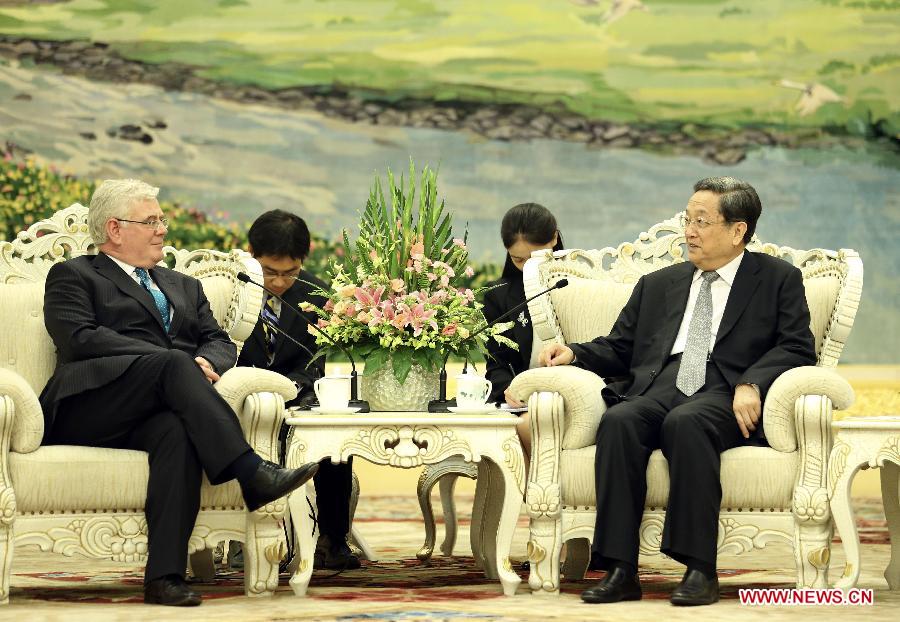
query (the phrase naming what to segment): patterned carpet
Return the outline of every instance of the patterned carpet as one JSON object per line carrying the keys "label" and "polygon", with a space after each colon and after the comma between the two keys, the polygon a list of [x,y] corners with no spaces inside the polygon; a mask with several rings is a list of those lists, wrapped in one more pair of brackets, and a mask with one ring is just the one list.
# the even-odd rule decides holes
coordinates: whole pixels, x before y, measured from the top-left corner
{"label": "patterned carpet", "polygon": [[[516,598],[504,598],[497,582],[488,579],[476,568],[468,548],[468,527],[471,498],[459,497],[460,531],[455,557],[436,556],[426,565],[414,557],[425,535],[414,497],[362,497],[357,523],[380,559],[339,575],[316,571],[306,599],[294,598],[284,574],[276,597],[257,601],[243,597],[243,573],[222,569],[214,582],[195,584],[205,600],[202,608],[186,610],[142,606],[142,567],[101,561],[68,558],[24,548],[16,551],[11,584],[11,605],[0,610],[0,619],[98,619],[159,620],[169,619],[264,620],[426,620],[603,619],[658,620],[662,616],[675,620],[699,615],[670,607],[667,598],[684,569],[670,560],[657,556],[641,558],[641,576],[645,601],[606,606],[583,605],[577,595],[603,575],[594,572],[582,581],[564,581],[560,597],[533,597],[528,594],[526,572],[520,571],[523,581]],[[789,546],[774,546],[765,552],[722,559],[720,576],[723,602],[700,612],[711,619],[758,615],[796,617],[809,607],[747,608],[736,602],[739,587],[793,587],[793,556]],[[900,600],[900,593],[888,593],[881,574],[890,554],[880,499],[855,503],[863,544],[863,586],[876,588],[876,607],[841,607],[842,618],[865,614],[867,620],[892,619]],[[513,550],[514,561],[524,559],[527,523],[523,517],[519,523]],[[833,568],[843,567],[840,545],[835,545]]]}

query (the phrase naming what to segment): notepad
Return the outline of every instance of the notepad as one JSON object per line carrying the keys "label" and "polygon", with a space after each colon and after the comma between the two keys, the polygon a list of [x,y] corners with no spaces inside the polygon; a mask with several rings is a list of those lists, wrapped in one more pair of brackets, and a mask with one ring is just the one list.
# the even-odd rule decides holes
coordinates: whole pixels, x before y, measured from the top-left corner
{"label": "notepad", "polygon": [[506,403],[505,403],[500,406],[500,409],[505,412],[518,413],[527,412],[528,409],[527,406],[517,407],[513,407]]}

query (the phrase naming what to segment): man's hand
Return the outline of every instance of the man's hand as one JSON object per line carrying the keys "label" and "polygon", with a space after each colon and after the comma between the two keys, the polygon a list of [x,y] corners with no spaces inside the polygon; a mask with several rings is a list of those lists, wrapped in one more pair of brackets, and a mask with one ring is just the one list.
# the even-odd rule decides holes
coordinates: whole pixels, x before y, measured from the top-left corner
{"label": "man's hand", "polygon": [[751,432],[755,431],[758,423],[761,417],[761,402],[759,393],[752,385],[746,384],[740,384],[735,389],[735,393],[733,403],[733,408],[736,418],[737,423],[741,431],[744,438],[749,438]]}
{"label": "man's hand", "polygon": [[219,380],[220,376],[215,371],[213,367],[205,358],[201,357],[195,357],[195,361],[203,372],[206,377],[211,384]]}
{"label": "man's hand", "polygon": [[574,360],[575,356],[572,350],[567,346],[555,343],[547,346],[541,351],[538,361],[541,366],[551,366],[568,365]]}
{"label": "man's hand", "polygon": [[525,406],[525,403],[515,398],[510,392],[508,388],[504,392],[504,396],[506,403],[510,406],[514,408],[520,408]]}

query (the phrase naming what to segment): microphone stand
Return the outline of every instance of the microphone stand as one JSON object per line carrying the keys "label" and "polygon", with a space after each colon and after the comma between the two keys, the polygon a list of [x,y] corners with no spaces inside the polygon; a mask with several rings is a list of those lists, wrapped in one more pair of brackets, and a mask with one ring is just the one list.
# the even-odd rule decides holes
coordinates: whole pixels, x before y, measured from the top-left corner
{"label": "microphone stand", "polygon": [[[488,322],[483,326],[471,334],[465,341],[471,340],[482,332],[514,314],[522,309],[531,301],[556,289],[559,289],[568,285],[568,279],[561,279],[552,286],[528,298],[524,301],[516,305],[490,322]],[[446,390],[447,377],[446,368],[447,362],[452,351],[448,350],[445,355],[442,362],[442,368],[439,375],[439,395],[437,399],[429,402],[428,409],[429,412],[449,412],[448,408],[456,405],[455,399],[448,400]]]}
{"label": "microphone stand", "polygon": [[359,412],[370,412],[370,408],[368,402],[360,399],[358,395],[358,374],[354,359],[348,350],[329,336],[320,328],[315,323],[311,322],[297,309],[292,305],[284,301],[281,297],[270,290],[263,285],[253,280],[245,272],[241,272],[236,276],[239,281],[252,284],[262,289],[268,294],[281,302],[282,308],[287,307],[291,309],[294,314],[306,324],[322,335],[327,342],[336,347],[344,353],[350,361],[351,367],[351,393],[348,407],[355,408],[359,408]]}

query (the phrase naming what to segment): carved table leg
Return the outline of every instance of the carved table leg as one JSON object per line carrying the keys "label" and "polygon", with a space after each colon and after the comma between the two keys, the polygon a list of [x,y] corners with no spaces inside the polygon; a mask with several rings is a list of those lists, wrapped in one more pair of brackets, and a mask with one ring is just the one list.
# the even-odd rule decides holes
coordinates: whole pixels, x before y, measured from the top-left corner
{"label": "carved table leg", "polygon": [[307,503],[307,484],[294,491],[288,498],[292,520],[295,532],[295,557],[293,562],[294,572],[289,581],[291,587],[296,596],[305,596],[313,571],[313,561],[317,538],[314,532],[314,522],[310,516],[311,512]]}
{"label": "carved table leg", "polygon": [[[859,464],[848,459],[847,465],[834,484],[834,488],[830,502],[832,515],[836,526],[840,534],[846,558],[846,564],[842,577],[836,582],[835,586],[844,589],[855,587],[860,574],[859,559],[859,539],[853,514],[850,496],[851,485],[855,475],[859,468]],[[849,458],[853,458],[852,454]]]}
{"label": "carved table leg", "polygon": [[416,555],[419,560],[424,562],[431,558],[433,552],[436,536],[436,523],[431,500],[431,490],[440,477],[436,476],[437,470],[430,466],[426,466],[421,474],[417,486],[417,494],[420,507],[423,516],[425,531],[425,542]]}
{"label": "carved table leg", "polygon": [[454,496],[455,487],[458,477],[456,474],[449,474],[439,480],[440,495],[442,504],[442,509],[444,517],[445,533],[444,540],[441,546],[442,555],[451,556],[455,545],[457,534],[458,521],[455,509]]}
{"label": "carved table leg", "polygon": [[511,546],[516,525],[522,505],[522,493],[514,473],[510,470],[491,464],[491,468],[498,471],[496,479],[503,483],[502,504],[496,533],[495,556],[496,570],[502,585],[504,594],[508,596],[514,596],[521,579],[513,569],[509,557]]}
{"label": "carved table leg", "polygon": [[886,460],[881,470],[881,486],[883,505],[891,542],[891,558],[884,575],[891,590],[900,590],[900,502],[898,488],[900,484],[900,466],[892,462]]}
{"label": "carved table leg", "polygon": [[503,476],[493,462],[483,459],[479,465],[478,482],[484,484],[484,500],[479,527],[479,534],[473,538],[473,554],[474,556],[476,542],[479,549],[482,567],[486,577],[490,579],[499,579],[497,572],[497,536],[503,508],[504,498],[504,487]]}
{"label": "carved table leg", "polygon": [[466,462],[463,458],[454,456],[433,465],[426,466],[418,481],[417,493],[425,524],[426,535],[425,542],[417,554],[418,559],[425,561],[432,556],[436,537],[435,519],[430,497],[434,485],[439,483],[445,527],[445,538],[441,548],[444,555],[451,555],[456,538],[457,528],[457,521],[453,496],[453,489],[458,476],[462,475],[476,480],[477,465]]}
{"label": "carved table leg", "polygon": [[487,499],[491,492],[491,473],[482,460],[477,466],[476,490],[472,513],[472,518],[470,526],[470,540],[471,548],[476,567],[485,570],[484,541],[485,533],[484,520],[485,508]]}

